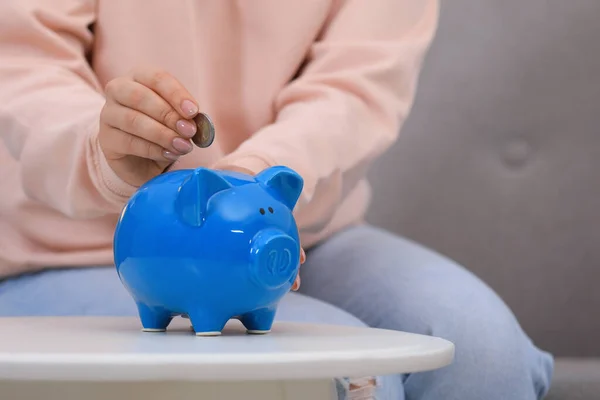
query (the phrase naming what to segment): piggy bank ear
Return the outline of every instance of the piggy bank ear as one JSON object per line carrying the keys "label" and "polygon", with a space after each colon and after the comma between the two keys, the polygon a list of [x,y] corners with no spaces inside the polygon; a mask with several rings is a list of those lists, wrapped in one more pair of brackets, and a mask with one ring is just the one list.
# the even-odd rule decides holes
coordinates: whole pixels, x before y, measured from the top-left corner
{"label": "piggy bank ear", "polygon": [[183,182],[177,195],[175,208],[181,219],[188,224],[194,226],[201,226],[206,216],[207,203],[214,194],[232,187],[222,176],[211,170],[203,168],[198,168]]}
{"label": "piggy bank ear", "polygon": [[276,166],[267,169],[257,175],[257,180],[265,185],[275,193],[278,198],[292,210],[295,206],[301,194],[303,187],[303,180],[301,176],[291,169],[283,166]]}

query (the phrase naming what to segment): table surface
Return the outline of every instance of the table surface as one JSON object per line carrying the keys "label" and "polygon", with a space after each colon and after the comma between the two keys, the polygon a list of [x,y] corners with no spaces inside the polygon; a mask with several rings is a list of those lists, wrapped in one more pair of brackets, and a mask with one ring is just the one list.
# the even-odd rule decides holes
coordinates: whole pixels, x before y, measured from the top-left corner
{"label": "table surface", "polygon": [[0,379],[22,380],[117,381],[212,381],[320,379],[344,376],[362,376],[417,372],[439,368],[450,364],[454,355],[454,344],[439,338],[386,330],[340,326],[280,322],[275,324],[271,333],[264,335],[247,335],[239,321],[230,321],[220,337],[196,337],[190,327],[188,319],[176,318],[165,333],[142,332],[138,318],[120,317],[23,317],[19,318],[0,318]]}

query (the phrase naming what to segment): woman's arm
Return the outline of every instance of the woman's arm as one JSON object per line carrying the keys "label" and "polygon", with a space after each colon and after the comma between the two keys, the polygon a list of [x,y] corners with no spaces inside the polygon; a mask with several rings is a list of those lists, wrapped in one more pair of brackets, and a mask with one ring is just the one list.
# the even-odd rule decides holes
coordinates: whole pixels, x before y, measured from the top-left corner
{"label": "woman's arm", "polygon": [[11,154],[19,162],[22,185],[27,196],[44,203],[65,214],[75,218],[91,217],[109,212],[118,212],[126,199],[120,192],[130,191],[120,179],[115,179],[93,138],[98,130],[99,116],[105,101],[101,88],[85,57],[91,46],[93,37],[88,27],[94,20],[94,0],[5,0],[0,3],[0,136]]}
{"label": "woman's arm", "polygon": [[231,165],[253,171],[259,171],[270,165],[283,164],[296,170],[305,180],[305,188],[298,204],[298,212],[306,211],[309,215],[303,228],[310,231],[319,229],[329,221],[343,197],[357,185],[370,161],[377,157],[394,142],[412,104],[422,60],[435,32],[438,15],[437,0],[349,0],[340,2],[322,36],[312,47],[307,64],[301,75],[282,90],[276,101],[277,121],[258,132],[214,167],[223,168]]}

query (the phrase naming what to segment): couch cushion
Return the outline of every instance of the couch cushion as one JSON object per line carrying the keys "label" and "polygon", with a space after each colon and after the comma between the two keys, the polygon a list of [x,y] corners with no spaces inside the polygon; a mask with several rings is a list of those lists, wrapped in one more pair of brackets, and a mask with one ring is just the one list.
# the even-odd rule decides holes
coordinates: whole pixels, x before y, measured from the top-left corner
{"label": "couch cushion", "polygon": [[374,200],[368,220],[432,247],[465,265],[495,288],[516,313],[523,326],[539,346],[558,355],[575,356],[600,356],[600,318],[595,318],[600,308],[600,153],[600,22],[600,0],[478,0],[442,1],[439,31],[425,63],[414,109],[395,146],[371,171]]}
{"label": "couch cushion", "polygon": [[549,394],[546,400],[595,400],[600,399],[600,359],[558,359],[556,363],[556,369],[551,389]]}

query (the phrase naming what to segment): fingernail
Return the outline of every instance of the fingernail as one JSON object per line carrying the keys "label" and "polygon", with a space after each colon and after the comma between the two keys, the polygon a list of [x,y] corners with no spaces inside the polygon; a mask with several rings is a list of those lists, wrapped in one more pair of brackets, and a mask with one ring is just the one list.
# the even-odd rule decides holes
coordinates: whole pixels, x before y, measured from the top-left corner
{"label": "fingernail", "polygon": [[183,136],[189,138],[193,137],[196,133],[197,129],[196,125],[191,123],[191,122],[183,120],[179,120],[176,124],[177,131]]}
{"label": "fingernail", "polygon": [[179,155],[178,155],[166,150],[164,150],[163,153],[163,157],[171,161],[177,161],[179,157]]}
{"label": "fingernail", "polygon": [[174,138],[172,142],[173,147],[178,151],[185,154],[185,153],[189,153],[193,149],[192,145],[189,141],[185,140],[182,138]]}
{"label": "fingernail", "polygon": [[181,105],[182,111],[186,114],[191,117],[196,116],[194,115],[198,113],[198,108],[192,101],[188,100],[184,100]]}

